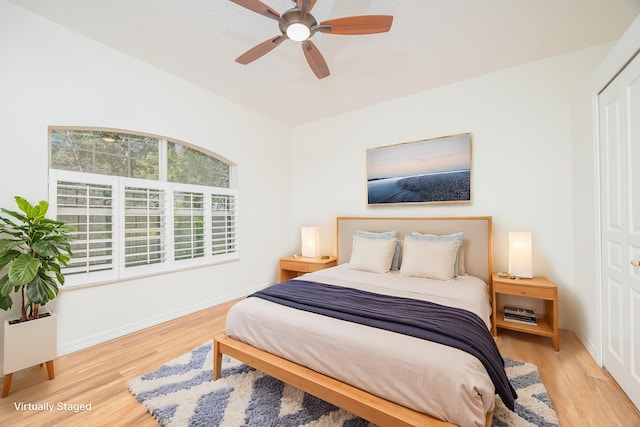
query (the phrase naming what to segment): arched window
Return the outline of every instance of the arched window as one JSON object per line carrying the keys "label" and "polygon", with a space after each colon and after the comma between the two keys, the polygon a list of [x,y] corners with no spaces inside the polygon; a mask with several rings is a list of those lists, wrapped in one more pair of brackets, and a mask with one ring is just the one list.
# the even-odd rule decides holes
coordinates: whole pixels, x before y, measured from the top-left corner
{"label": "arched window", "polygon": [[49,188],[51,209],[58,219],[76,228],[72,259],[64,271],[67,286],[86,285],[238,259],[237,191],[233,184],[233,164],[219,156],[169,138],[104,129],[57,128],[50,128],[50,173]]}

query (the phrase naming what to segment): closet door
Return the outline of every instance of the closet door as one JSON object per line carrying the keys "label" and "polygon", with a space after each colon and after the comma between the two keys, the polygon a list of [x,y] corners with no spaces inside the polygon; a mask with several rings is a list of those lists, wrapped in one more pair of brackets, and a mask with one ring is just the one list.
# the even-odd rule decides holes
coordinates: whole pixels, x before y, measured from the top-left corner
{"label": "closet door", "polygon": [[601,212],[603,311],[603,335],[604,365],[637,407],[640,408],[640,55],[636,57],[599,96],[601,199]]}

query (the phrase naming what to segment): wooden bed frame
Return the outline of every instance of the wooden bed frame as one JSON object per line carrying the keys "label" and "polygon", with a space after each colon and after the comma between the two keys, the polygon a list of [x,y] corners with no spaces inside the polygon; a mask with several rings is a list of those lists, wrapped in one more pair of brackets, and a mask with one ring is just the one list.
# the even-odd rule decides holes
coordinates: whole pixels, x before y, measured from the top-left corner
{"label": "wooden bed frame", "polygon": [[[225,354],[273,377],[381,426],[416,426],[435,427],[454,426],[449,423],[389,401],[285,359],[222,334],[214,337],[213,365],[213,379],[217,380],[221,376],[222,358]],[[465,266],[468,273],[484,279],[491,287],[492,267],[491,216],[476,217],[402,218],[338,217],[336,225],[336,249],[339,263],[348,262],[350,255],[353,232],[357,229],[372,231],[387,231],[396,228],[399,232],[399,239],[414,230],[424,233],[445,234],[461,231],[465,231]],[[491,425],[493,412],[488,412],[485,423],[487,427]]]}

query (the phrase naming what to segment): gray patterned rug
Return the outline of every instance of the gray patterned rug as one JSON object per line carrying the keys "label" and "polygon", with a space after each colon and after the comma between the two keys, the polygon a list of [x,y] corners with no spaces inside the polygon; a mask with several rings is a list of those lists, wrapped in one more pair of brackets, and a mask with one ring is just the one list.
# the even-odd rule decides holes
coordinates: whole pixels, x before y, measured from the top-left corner
{"label": "gray patterned rug", "polygon": [[[319,427],[323,426],[372,427],[370,423],[352,414],[296,389],[226,356],[223,361],[222,379],[212,382],[212,341],[201,346],[165,364],[155,371],[129,381],[128,385],[131,392],[163,427],[211,427],[215,426],[238,427]],[[506,359],[507,374],[518,393],[515,412],[510,411],[498,400],[494,412],[493,427],[514,426],[558,426],[558,420],[535,365]]]}

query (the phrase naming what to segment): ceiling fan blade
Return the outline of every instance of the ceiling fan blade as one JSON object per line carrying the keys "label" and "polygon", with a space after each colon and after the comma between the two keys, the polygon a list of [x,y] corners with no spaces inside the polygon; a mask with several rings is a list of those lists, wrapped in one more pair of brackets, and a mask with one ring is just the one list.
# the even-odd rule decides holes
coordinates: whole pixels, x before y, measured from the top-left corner
{"label": "ceiling fan blade", "polygon": [[302,48],[305,56],[309,65],[314,73],[318,79],[326,78],[330,74],[328,66],[322,55],[313,42],[309,40],[302,43]]}
{"label": "ceiling fan blade", "polygon": [[318,25],[323,27],[329,25],[333,27],[331,29],[325,28],[320,28],[319,31],[332,34],[349,35],[355,35],[379,33],[388,32],[392,26],[393,16],[381,15],[369,15],[365,16],[358,16],[339,18],[322,22]]}
{"label": "ceiling fan blade", "polygon": [[263,42],[257,45],[246,52],[237,58],[236,62],[246,65],[265,55],[279,45],[283,41],[287,38],[283,37],[285,36],[279,35]]}
{"label": "ceiling fan blade", "polygon": [[307,13],[312,10],[312,9],[315,5],[317,1],[318,0],[297,0],[297,2],[296,6],[301,9],[303,17]]}
{"label": "ceiling fan blade", "polygon": [[273,19],[278,20],[280,16],[279,12],[276,11],[265,4],[258,0],[229,0],[239,5],[257,13],[261,15],[266,16]]}

